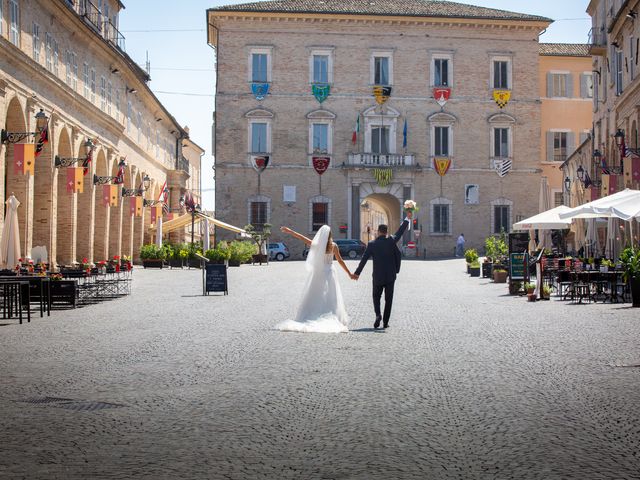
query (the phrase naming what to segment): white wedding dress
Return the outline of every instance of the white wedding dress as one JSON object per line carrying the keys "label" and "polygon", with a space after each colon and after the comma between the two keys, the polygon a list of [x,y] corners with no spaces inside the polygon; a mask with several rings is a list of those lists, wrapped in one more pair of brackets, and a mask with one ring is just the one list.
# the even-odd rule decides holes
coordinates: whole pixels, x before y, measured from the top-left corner
{"label": "white wedding dress", "polygon": [[284,331],[328,333],[335,333],[348,332],[348,318],[333,263],[333,253],[326,254],[326,246],[330,228],[325,225],[318,232],[314,238],[306,262],[306,267],[309,272],[309,276],[303,293],[302,300],[294,320],[287,320],[277,325],[276,329]]}

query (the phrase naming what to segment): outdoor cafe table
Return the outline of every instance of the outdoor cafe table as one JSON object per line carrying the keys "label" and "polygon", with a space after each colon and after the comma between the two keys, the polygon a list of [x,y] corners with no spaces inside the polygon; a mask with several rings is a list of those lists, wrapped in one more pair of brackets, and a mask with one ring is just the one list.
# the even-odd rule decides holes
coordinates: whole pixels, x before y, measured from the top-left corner
{"label": "outdoor cafe table", "polygon": [[5,277],[0,280],[0,290],[2,293],[2,299],[3,319],[12,318],[14,313],[18,314],[20,324],[22,324],[23,318],[23,306],[26,299],[27,309],[27,322],[30,322],[29,293],[30,285],[28,281],[18,277]]}
{"label": "outdoor cafe table", "polygon": [[45,311],[49,317],[50,315],[51,302],[50,287],[50,278],[45,276],[0,276],[0,282],[9,282],[19,280],[19,281],[28,282],[29,288],[29,296],[22,300],[25,305],[29,305],[33,299],[37,299],[39,303],[40,313],[40,317],[43,317]]}
{"label": "outdoor cafe table", "polygon": [[580,272],[576,272],[576,281],[586,283],[591,286],[591,297],[595,302],[598,296],[603,296],[603,302],[609,301],[614,302],[624,301],[624,294],[619,296],[618,291],[618,281],[622,276],[624,272],[614,270],[612,271],[602,272],[598,270],[584,270]]}

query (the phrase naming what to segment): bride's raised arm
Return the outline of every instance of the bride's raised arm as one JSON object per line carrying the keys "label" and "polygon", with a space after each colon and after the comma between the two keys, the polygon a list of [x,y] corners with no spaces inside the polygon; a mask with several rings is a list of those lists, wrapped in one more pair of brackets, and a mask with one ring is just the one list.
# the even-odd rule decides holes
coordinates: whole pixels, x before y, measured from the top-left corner
{"label": "bride's raised arm", "polygon": [[302,241],[307,245],[311,245],[312,244],[312,240],[305,236],[287,227],[283,226],[279,229],[284,233],[286,233]]}
{"label": "bride's raised arm", "polygon": [[349,277],[353,279],[354,277],[353,275],[348,268],[340,254],[339,248],[337,244],[333,243],[333,252],[336,259],[340,265],[345,271]]}

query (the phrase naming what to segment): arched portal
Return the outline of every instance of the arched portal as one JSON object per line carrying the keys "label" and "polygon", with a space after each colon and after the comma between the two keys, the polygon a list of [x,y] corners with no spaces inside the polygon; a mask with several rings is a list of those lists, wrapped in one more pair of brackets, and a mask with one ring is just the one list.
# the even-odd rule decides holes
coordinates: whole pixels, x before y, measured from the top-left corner
{"label": "arched portal", "polygon": [[[55,208],[54,194],[57,188],[57,178],[53,162],[50,141],[44,145],[42,152],[35,160],[33,185],[33,209],[32,246],[42,246],[46,248],[49,261],[52,265],[57,261],[56,254],[54,231],[57,225],[57,208]],[[49,138],[53,138],[56,132],[51,130],[54,123],[50,118],[49,123]],[[66,144],[64,148],[68,148],[69,144],[67,135]]]}
{"label": "arched portal", "polygon": [[[76,221],[75,211],[78,193],[67,193],[67,166],[55,169],[54,175],[57,175],[57,208],[55,241],[56,245],[55,254],[55,259],[58,264],[71,264],[75,259]],[[68,130],[64,128],[60,130],[58,138],[58,156],[65,158],[72,157],[72,153],[71,142]]]}
{"label": "arched portal", "polygon": [[400,217],[401,207],[399,199],[388,193],[369,193],[360,203],[360,222],[361,228],[360,239],[365,242],[373,240],[377,236],[376,232],[379,224],[387,224],[391,235],[400,224]]}
{"label": "arched portal", "polygon": [[[122,211],[123,203],[122,198],[120,195],[120,191],[123,185],[118,185],[118,205],[115,207],[110,207],[109,218],[110,216],[109,226],[108,260],[116,256],[121,256],[122,238],[122,217],[123,209]],[[117,176],[119,167],[118,161],[114,161],[110,175],[113,176]]]}
{"label": "arched portal", "polygon": [[[94,262],[94,239],[95,209],[101,208],[100,197],[96,198],[96,190],[100,188],[93,185],[93,175],[96,170],[96,150],[92,151],[92,160],[88,167],[87,171],[83,176],[83,193],[78,195],[77,208],[77,216],[78,220],[77,225],[77,260],[81,261],[86,258],[88,262]],[[83,140],[78,147],[77,158],[85,158],[87,154]]]}
{"label": "arched portal", "polygon": [[[15,172],[14,159],[14,144],[8,143],[6,146],[4,168],[4,195],[2,209],[2,216],[3,220],[6,207],[5,201],[13,194],[21,204],[18,210],[19,226],[19,230],[21,245],[21,251],[22,257],[29,254],[25,251],[28,241],[28,232],[25,231],[25,225],[28,225],[27,218],[29,214],[29,197],[28,178],[20,172]],[[15,96],[10,102],[8,107],[6,121],[6,130],[10,132],[26,132],[28,128],[24,111],[18,99]]]}
{"label": "arched portal", "polygon": [[[135,213],[131,211],[131,205],[132,199],[135,200],[135,197],[122,197],[123,204],[122,207],[123,214],[122,225],[122,242],[121,255],[132,256],[133,225],[133,216]],[[125,178],[124,187],[137,190],[140,185],[135,183],[135,179],[131,179],[131,171],[130,166],[127,166],[125,170]]]}
{"label": "arched portal", "polygon": [[[94,191],[95,216],[94,229],[94,238],[93,261],[95,262],[108,259],[108,254],[107,250],[109,235],[109,215],[110,207],[105,204],[103,185],[97,185]],[[95,173],[99,176],[106,176],[108,172],[107,160],[104,150],[101,149],[98,153],[96,158]]]}
{"label": "arched portal", "polygon": [[[132,218],[133,226],[132,253],[131,255],[133,260],[137,262],[139,260],[139,256],[140,248],[143,242],[143,233],[145,213],[145,209],[142,207],[142,216],[138,217],[134,215]],[[141,185],[144,174],[142,172],[138,172],[137,177],[136,175],[135,185]]]}

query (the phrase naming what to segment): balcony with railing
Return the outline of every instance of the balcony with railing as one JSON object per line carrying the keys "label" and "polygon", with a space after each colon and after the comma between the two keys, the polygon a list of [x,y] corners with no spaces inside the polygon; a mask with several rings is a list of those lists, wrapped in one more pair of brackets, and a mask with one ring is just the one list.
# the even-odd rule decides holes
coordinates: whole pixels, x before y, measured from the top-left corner
{"label": "balcony with railing", "polygon": [[89,0],[83,0],[75,1],[67,0],[68,6],[76,12],[78,16],[82,18],[86,24],[113,46],[124,52],[125,50],[125,37],[116,27],[112,21],[93,3]]}
{"label": "balcony with railing", "polygon": [[347,162],[344,167],[356,168],[354,167],[371,168],[390,167],[397,168],[413,168],[417,166],[414,154],[395,154],[389,153],[385,154],[360,152],[358,153],[349,153]]}
{"label": "balcony with railing", "polygon": [[176,165],[176,170],[181,170],[187,173],[189,173],[189,169],[190,165],[188,160],[183,156],[179,156],[177,160]]}
{"label": "balcony with railing", "polygon": [[589,32],[588,37],[589,53],[592,55],[601,56],[606,54],[607,48],[606,49],[607,43],[606,32],[604,27],[593,27]]}

